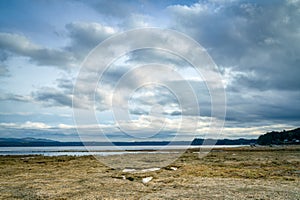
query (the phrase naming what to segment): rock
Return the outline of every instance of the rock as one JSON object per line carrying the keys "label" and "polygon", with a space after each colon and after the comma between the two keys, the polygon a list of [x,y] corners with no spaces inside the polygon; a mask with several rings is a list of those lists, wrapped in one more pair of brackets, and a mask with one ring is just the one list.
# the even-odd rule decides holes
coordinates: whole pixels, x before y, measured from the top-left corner
{"label": "rock", "polygon": [[142,172],[150,172],[160,170],[160,168],[147,168],[149,169],[144,169],[140,171]]}
{"label": "rock", "polygon": [[145,177],[147,178],[143,178],[142,181],[143,184],[147,184],[149,182],[154,178],[152,177]]}
{"label": "rock", "polygon": [[151,172],[156,171],[161,169],[159,168],[149,168],[147,169],[139,169],[141,170],[133,169],[123,169],[122,172],[131,173],[136,173],[143,172],[141,173],[147,172]]}
{"label": "rock", "polygon": [[137,170],[135,169],[123,169],[122,172],[135,172]]}

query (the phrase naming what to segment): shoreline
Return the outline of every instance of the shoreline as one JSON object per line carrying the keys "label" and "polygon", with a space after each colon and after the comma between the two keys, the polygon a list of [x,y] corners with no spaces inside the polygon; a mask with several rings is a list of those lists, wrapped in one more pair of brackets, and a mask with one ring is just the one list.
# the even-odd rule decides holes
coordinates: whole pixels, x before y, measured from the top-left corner
{"label": "shoreline", "polygon": [[208,149],[213,151],[216,150],[240,151],[263,151],[284,150],[300,150],[300,145],[274,145],[270,146],[270,145],[266,146],[260,145],[253,146],[247,145],[224,145],[206,146],[204,145],[200,147],[199,146],[195,147],[183,148],[165,148],[163,147],[159,149],[150,148],[148,149],[116,149],[112,150],[106,149],[100,150],[94,149],[88,150],[89,147],[84,150],[79,149],[69,150],[56,150],[53,148],[70,147],[74,147],[72,146],[53,146],[49,147],[54,149],[44,150],[38,150],[39,148],[43,149],[44,148],[50,148],[48,147],[26,147],[28,146],[22,147],[1,147],[0,153],[3,152],[15,152],[12,150],[2,150],[5,149],[12,149],[14,148],[23,150],[29,148],[27,149],[31,149],[36,148],[36,150],[31,150],[27,152],[158,152],[179,151],[199,151]]}
{"label": "shoreline", "polygon": [[97,157],[123,156],[132,155],[137,156],[137,154],[142,155],[147,155],[151,157],[154,155],[164,154],[176,158],[176,155],[181,155],[185,153],[192,153],[197,155],[200,157],[205,157],[208,153],[212,152],[261,152],[284,151],[300,151],[300,145],[286,145],[260,146],[251,146],[246,145],[242,146],[238,146],[234,147],[230,146],[224,147],[212,147],[207,148],[202,146],[201,148],[197,147],[185,149],[161,149],[157,150],[153,149],[147,149],[125,150],[94,150],[90,151],[86,150],[45,150],[17,151],[0,151],[0,157],[36,157],[40,156],[45,157],[84,157],[88,156]]}

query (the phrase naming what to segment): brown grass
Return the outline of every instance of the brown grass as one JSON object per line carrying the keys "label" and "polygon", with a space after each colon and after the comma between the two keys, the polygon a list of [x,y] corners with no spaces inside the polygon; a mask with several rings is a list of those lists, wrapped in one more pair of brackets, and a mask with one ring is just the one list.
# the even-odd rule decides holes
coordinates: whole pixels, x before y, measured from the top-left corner
{"label": "brown grass", "polygon": [[[156,172],[136,173],[124,173],[119,169],[112,169],[106,166],[91,156],[77,157],[64,156],[56,157],[30,156],[0,156],[0,199],[140,199],[225,199],[300,199],[300,147],[274,148],[219,149],[211,152],[200,160],[195,150],[189,150],[173,163]],[[134,157],[149,161],[149,155],[144,154],[106,157],[106,159],[117,159],[130,161]],[[148,176],[154,177],[152,181],[146,185],[141,182],[142,178]],[[178,167],[176,171],[170,170],[171,166]]]}

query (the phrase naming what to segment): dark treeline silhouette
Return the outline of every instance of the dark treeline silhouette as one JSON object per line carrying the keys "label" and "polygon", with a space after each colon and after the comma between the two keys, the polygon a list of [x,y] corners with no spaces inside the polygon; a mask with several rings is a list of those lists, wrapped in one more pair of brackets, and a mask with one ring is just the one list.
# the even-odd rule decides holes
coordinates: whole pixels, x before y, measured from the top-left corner
{"label": "dark treeline silhouette", "polygon": [[247,145],[254,144],[256,143],[256,139],[242,139],[244,138],[236,139],[225,139],[219,140],[209,139],[203,140],[205,139],[197,139],[197,138],[193,140],[192,145],[225,145]]}
{"label": "dark treeline silhouette", "polygon": [[280,132],[275,131],[269,132],[263,135],[259,136],[257,143],[260,145],[269,145],[273,144],[277,145],[288,144],[300,144],[300,128],[296,128],[298,129],[295,129],[287,131],[284,130]]}

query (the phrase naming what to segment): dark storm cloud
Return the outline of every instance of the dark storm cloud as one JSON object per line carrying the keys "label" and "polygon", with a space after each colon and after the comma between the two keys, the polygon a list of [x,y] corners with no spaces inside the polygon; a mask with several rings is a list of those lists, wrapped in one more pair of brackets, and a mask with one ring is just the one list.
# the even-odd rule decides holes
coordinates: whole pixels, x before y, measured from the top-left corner
{"label": "dark storm cloud", "polygon": [[58,89],[47,87],[43,87],[45,88],[40,88],[38,91],[33,93],[32,95],[35,100],[39,102],[41,102],[48,106],[63,106],[72,107],[72,95],[65,90],[66,91],[63,91]]}
{"label": "dark storm cloud", "polygon": [[17,94],[8,93],[6,94],[1,94],[0,97],[0,101],[8,101],[23,102],[31,102],[32,100],[30,96],[19,95]]}
{"label": "dark storm cloud", "polygon": [[[62,78],[56,79],[56,84],[55,86],[47,87],[42,87],[31,93],[31,98],[36,102],[38,102],[46,106],[53,107],[64,107],[73,108],[71,107],[86,109],[92,109],[86,106],[89,105],[93,102],[94,102],[94,97],[97,102],[102,102],[103,100],[103,95],[100,94],[96,92],[94,95],[94,89],[92,89],[93,93],[92,94],[88,93],[92,90],[87,90],[88,85],[84,85],[82,89],[83,89],[82,94],[79,95],[75,97],[73,95],[74,80],[69,78],[64,77],[66,78]],[[105,110],[108,108],[99,107],[100,110]]]}
{"label": "dark storm cloud", "polygon": [[70,79],[71,78],[63,77],[65,78],[60,78],[56,79],[57,87],[68,91],[68,92],[65,93],[70,93],[71,90],[72,92],[74,85],[74,80]]}
{"label": "dark storm cloud", "polygon": [[299,89],[300,81],[297,77],[300,71],[299,64],[300,47],[299,22],[300,21],[299,4],[292,4],[287,1],[275,1],[269,2],[265,1],[249,2],[239,2],[220,4],[197,4],[189,10],[179,6],[174,6],[169,8],[173,13],[174,17],[181,20],[176,20],[175,27],[193,35],[197,40],[207,48],[218,65],[230,67],[237,71],[243,71],[246,75],[235,83],[242,84],[259,89]]}
{"label": "dark storm cloud", "polygon": [[6,63],[9,57],[9,53],[2,49],[0,49],[0,77],[9,77],[10,75],[9,71],[9,67]]}
{"label": "dark storm cloud", "polygon": [[3,62],[7,60],[9,56],[8,53],[9,52],[7,52],[2,49],[0,49],[0,61]]}
{"label": "dark storm cloud", "polygon": [[119,80],[123,75],[129,71],[129,68],[125,66],[117,65],[113,65],[113,66],[106,70],[102,75],[100,80],[101,82],[101,84],[107,84],[113,86],[115,86]]}
{"label": "dark storm cloud", "polygon": [[10,76],[8,66],[0,62],[0,77],[6,77]]}
{"label": "dark storm cloud", "polygon": [[69,38],[71,39],[71,43],[66,49],[74,54],[81,59],[90,51],[102,41],[110,36],[116,32],[112,27],[102,25],[98,23],[78,22],[73,22],[66,25],[66,30],[67,28]]}
{"label": "dark storm cloud", "polygon": [[164,113],[162,114],[167,114],[173,116],[178,116],[182,115],[182,112],[180,111],[174,111],[170,113]]}
{"label": "dark storm cloud", "polygon": [[265,120],[282,121],[299,121],[300,119],[299,113],[300,109],[298,105],[300,105],[300,96],[298,91],[276,91],[272,90],[266,91],[262,91],[244,90],[246,91],[235,92],[231,92],[227,94],[228,101],[227,102],[227,120],[232,121],[237,121],[241,122],[245,121],[249,122],[253,121],[257,121],[257,122]]}
{"label": "dark storm cloud", "polygon": [[50,66],[55,66],[64,68],[66,66],[64,65],[69,65],[73,60],[73,58],[71,54],[67,52],[60,50],[52,49],[39,46],[33,43],[27,38],[25,36],[16,34],[8,33],[0,33],[0,47],[3,51],[7,51],[16,55],[22,56],[29,57],[31,61],[36,63],[37,65]]}
{"label": "dark storm cloud", "polygon": [[141,64],[158,63],[168,66],[174,66],[178,68],[182,68],[190,66],[189,63],[177,55],[173,54],[169,52],[158,49],[141,49],[143,50],[138,50],[134,51],[129,54],[129,58],[126,62],[133,65],[136,64],[143,65]]}
{"label": "dark storm cloud", "polygon": [[172,27],[178,30],[185,32],[193,37],[208,50],[210,54],[219,67],[226,80],[226,70],[229,71],[230,83],[226,86],[227,98],[227,119],[241,122],[263,120],[281,120],[294,121],[300,119],[299,111],[300,89],[300,80],[298,77],[300,73],[299,63],[300,47],[300,11],[300,3],[297,1],[243,1],[221,2],[200,1],[200,2],[190,6],[173,5],[168,7],[168,11],[174,19]]}
{"label": "dark storm cloud", "polygon": [[55,49],[41,46],[32,42],[30,39],[23,35],[12,33],[0,33],[0,61],[3,62],[14,55],[28,57],[30,61],[40,66],[52,66],[57,67],[61,69],[69,69],[82,61],[82,60],[88,53],[93,48],[105,39],[115,33],[114,29],[108,26],[104,26],[100,24],[96,23],[78,22],[73,22],[66,25],[67,34],[71,42],[66,46],[62,47],[59,49]]}
{"label": "dark storm cloud", "polygon": [[140,108],[136,107],[129,110],[130,114],[137,115],[147,115],[150,113],[144,108]]}

